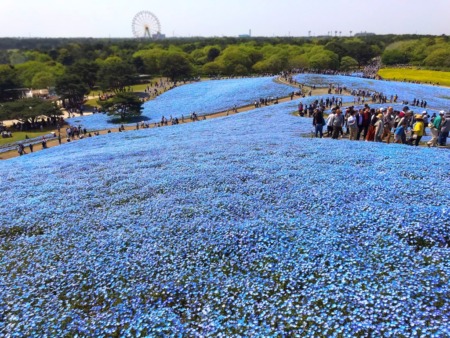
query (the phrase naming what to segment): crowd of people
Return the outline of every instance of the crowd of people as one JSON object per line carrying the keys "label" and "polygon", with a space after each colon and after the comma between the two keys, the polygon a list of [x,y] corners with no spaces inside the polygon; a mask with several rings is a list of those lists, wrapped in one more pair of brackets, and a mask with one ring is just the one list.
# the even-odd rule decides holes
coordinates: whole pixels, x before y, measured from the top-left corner
{"label": "crowd of people", "polygon": [[318,106],[314,109],[313,116],[314,136],[322,138],[324,134],[323,130],[326,125],[326,136],[335,139],[342,137],[346,134],[350,140],[361,140],[390,143],[392,142],[418,146],[422,138],[426,133],[426,128],[429,128],[432,138],[427,143],[428,147],[446,146],[446,142],[449,135],[450,127],[450,112],[440,111],[439,114],[434,113],[430,116],[426,111],[416,115],[408,106],[405,106],[402,111],[395,111],[392,107],[375,109],[366,104],[363,109],[356,109],[352,106],[346,108],[344,112],[339,105],[331,109],[331,113],[325,118],[324,112],[325,110],[324,106]]}

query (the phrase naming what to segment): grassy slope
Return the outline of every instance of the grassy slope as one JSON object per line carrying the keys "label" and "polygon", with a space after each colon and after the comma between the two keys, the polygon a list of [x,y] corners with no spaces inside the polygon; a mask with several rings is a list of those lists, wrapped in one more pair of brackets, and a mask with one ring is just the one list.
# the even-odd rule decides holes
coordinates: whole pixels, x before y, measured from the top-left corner
{"label": "grassy slope", "polygon": [[26,138],[26,134],[29,138],[33,138],[49,134],[49,132],[55,130],[53,129],[44,129],[44,131],[37,131],[17,132],[12,132],[13,137],[11,138],[1,138],[0,136],[0,146],[6,144],[8,144],[27,139]]}
{"label": "grassy slope", "polygon": [[450,72],[446,72],[427,70],[410,69],[402,68],[384,68],[379,70],[378,75],[385,79],[397,80],[404,81],[402,80],[418,81],[424,83],[430,83],[438,84],[446,86],[450,86]]}

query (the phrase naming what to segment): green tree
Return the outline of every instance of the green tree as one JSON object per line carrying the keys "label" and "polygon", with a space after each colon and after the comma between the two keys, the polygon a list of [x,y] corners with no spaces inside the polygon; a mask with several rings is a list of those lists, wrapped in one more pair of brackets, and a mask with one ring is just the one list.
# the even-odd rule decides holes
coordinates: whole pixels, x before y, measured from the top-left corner
{"label": "green tree", "polygon": [[202,69],[202,73],[208,76],[216,76],[224,73],[224,71],[223,66],[219,63],[215,61],[214,62],[210,62],[203,65]]}
{"label": "green tree", "polygon": [[125,91],[127,87],[135,83],[137,73],[133,65],[125,61],[118,57],[110,57],[100,64],[100,67],[97,75],[99,87],[104,91],[112,91],[116,93]]}
{"label": "green tree", "polygon": [[310,67],[314,69],[331,69],[335,70],[339,68],[339,60],[337,54],[327,50],[322,50],[321,52],[317,52],[312,54],[312,55],[309,59]]}
{"label": "green tree", "polygon": [[121,121],[124,122],[134,117],[140,116],[142,113],[142,104],[140,99],[135,93],[131,92],[119,92],[111,98],[105,101],[98,101],[98,104],[106,111],[108,115],[119,116]]}
{"label": "green tree", "polygon": [[426,66],[431,67],[440,68],[444,67],[446,68],[450,68],[450,47],[446,49],[443,49],[445,48],[435,50],[425,58],[424,63]]}
{"label": "green tree", "polygon": [[64,106],[69,107],[78,107],[82,104],[84,100],[84,96],[89,93],[89,88],[84,82],[81,78],[76,75],[70,74],[66,74],[56,79],[55,89],[56,93],[60,96],[64,103]]}
{"label": "green tree", "polygon": [[140,50],[133,54],[133,59],[135,60],[139,58],[143,64],[143,69],[139,70],[142,72],[153,75],[160,74],[161,72],[161,65],[163,57],[167,54],[167,51],[160,48],[154,48],[150,49]]}
{"label": "green tree", "polygon": [[32,88],[38,88],[42,89],[45,88],[54,87],[55,85],[55,77],[53,74],[46,72],[40,72],[36,74],[35,74],[32,80],[31,85]]}
{"label": "green tree", "polygon": [[220,49],[216,47],[210,47],[207,53],[207,58],[208,62],[211,62],[215,60],[220,54]]}
{"label": "green tree", "polygon": [[22,122],[27,122],[35,123],[37,118],[44,116],[49,117],[61,116],[63,114],[57,106],[55,102],[50,101],[37,98],[24,98],[11,102],[5,103],[3,109],[3,110],[7,112],[7,119],[14,119],[18,120]]}
{"label": "green tree", "polygon": [[14,66],[6,65],[0,65],[0,102],[12,100],[18,98],[20,93],[17,91],[11,90],[21,87],[22,85],[17,75],[17,71]]}
{"label": "green tree", "polygon": [[340,69],[344,71],[348,71],[352,69],[354,69],[358,67],[358,63],[356,60],[349,56],[343,56],[340,63]]}
{"label": "green tree", "polygon": [[382,55],[382,63],[386,65],[405,64],[409,62],[409,60],[408,55],[400,50],[396,49],[391,49],[393,50],[385,50],[383,54]]}
{"label": "green tree", "polygon": [[33,87],[33,80],[37,74],[41,73],[45,73],[50,74],[55,78],[64,74],[65,70],[64,66],[58,63],[52,61],[48,62],[30,61],[25,62],[16,66],[17,72],[18,77],[25,87]]}
{"label": "green tree", "polygon": [[93,89],[97,81],[97,73],[100,67],[96,62],[87,60],[86,59],[82,59],[75,62],[75,63],[68,67],[66,73],[76,75],[81,78],[82,81],[91,89]]}
{"label": "green tree", "polygon": [[163,58],[161,64],[161,69],[162,75],[168,77],[173,81],[181,80],[187,78],[191,77],[193,73],[193,67],[185,53],[175,52],[168,52]]}

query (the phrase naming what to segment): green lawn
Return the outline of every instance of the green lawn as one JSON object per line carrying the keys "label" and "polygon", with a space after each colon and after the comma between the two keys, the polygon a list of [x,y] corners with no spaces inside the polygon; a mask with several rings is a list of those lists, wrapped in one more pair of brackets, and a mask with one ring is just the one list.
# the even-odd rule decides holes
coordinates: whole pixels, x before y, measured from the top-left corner
{"label": "green lawn", "polygon": [[16,142],[21,141],[26,139],[26,134],[29,138],[33,138],[41,136],[48,134],[55,129],[44,129],[44,131],[37,131],[17,132],[12,132],[13,137],[11,138],[4,138],[0,137],[0,146],[3,145]]}
{"label": "green lawn", "polygon": [[385,79],[396,80],[401,81],[405,80],[414,81],[418,81],[422,83],[429,83],[438,84],[446,86],[450,86],[450,72],[437,71],[427,70],[411,69],[401,68],[384,68],[379,70],[378,75]]}
{"label": "green lawn", "polygon": [[[95,98],[90,99],[85,102],[85,106],[93,108],[93,107],[98,106],[98,102],[97,104],[99,94],[100,95],[102,95],[103,92],[98,90],[94,90],[89,93],[88,96],[92,96]],[[146,84],[139,84],[130,86],[133,92],[144,92],[148,85],[148,83],[144,83]]]}

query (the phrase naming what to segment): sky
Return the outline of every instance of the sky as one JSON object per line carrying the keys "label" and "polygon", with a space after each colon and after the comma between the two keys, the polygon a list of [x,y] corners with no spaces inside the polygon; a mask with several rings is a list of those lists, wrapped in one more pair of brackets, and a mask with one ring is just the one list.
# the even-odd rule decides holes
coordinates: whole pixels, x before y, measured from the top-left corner
{"label": "sky", "polygon": [[219,36],[236,36],[249,33],[253,36],[312,36],[336,34],[343,36],[363,32],[369,32],[379,34],[413,34],[450,35],[450,25],[448,17],[450,10],[450,0],[265,0],[128,0],[0,0],[0,37],[118,37],[133,37],[132,22],[137,13],[144,11],[150,11],[159,19],[162,33],[168,37]]}

